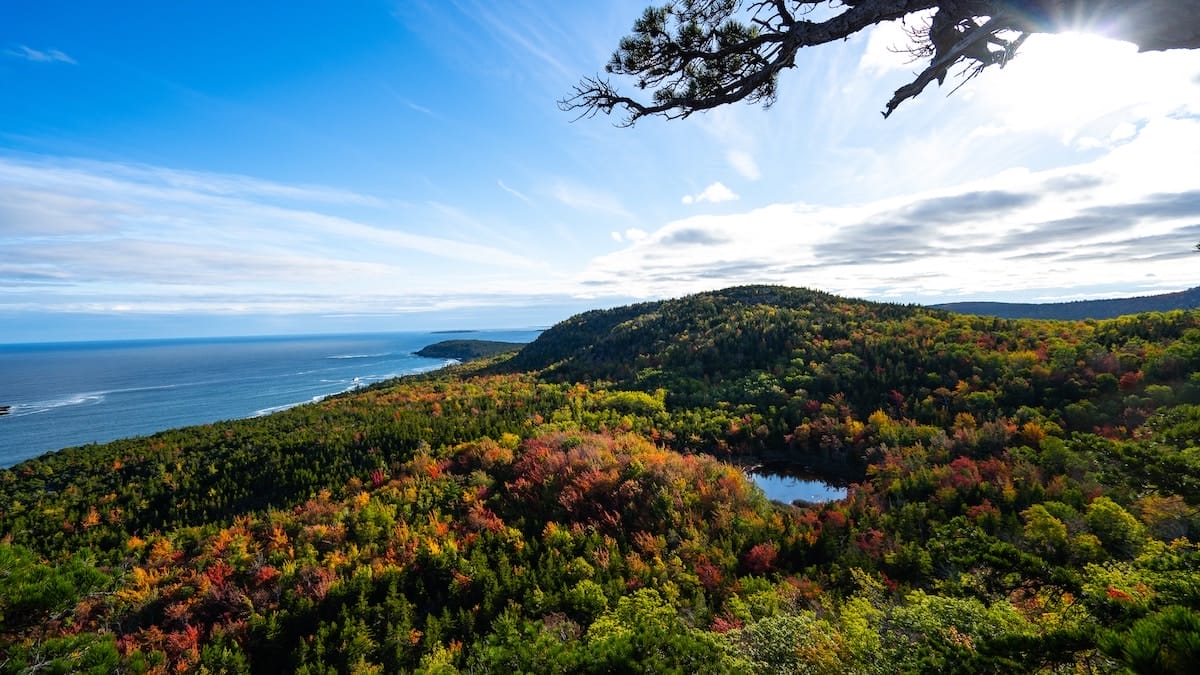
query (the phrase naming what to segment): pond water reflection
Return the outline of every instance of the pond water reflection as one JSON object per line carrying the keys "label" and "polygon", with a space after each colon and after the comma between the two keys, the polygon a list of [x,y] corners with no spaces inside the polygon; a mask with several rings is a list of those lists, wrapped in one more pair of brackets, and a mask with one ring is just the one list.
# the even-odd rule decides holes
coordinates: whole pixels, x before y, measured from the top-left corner
{"label": "pond water reflection", "polygon": [[789,504],[798,501],[810,503],[821,503],[843,499],[847,493],[846,487],[832,484],[814,474],[801,472],[780,470],[767,466],[759,466],[747,474],[764,492],[769,499]]}

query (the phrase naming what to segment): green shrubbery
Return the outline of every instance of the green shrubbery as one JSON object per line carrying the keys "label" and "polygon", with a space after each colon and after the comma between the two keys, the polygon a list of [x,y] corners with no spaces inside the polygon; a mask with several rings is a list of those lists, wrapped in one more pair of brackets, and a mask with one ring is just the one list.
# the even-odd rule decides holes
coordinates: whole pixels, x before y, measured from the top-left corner
{"label": "green shrubbery", "polygon": [[[1180,312],[1096,322],[1004,321],[844,300],[804,290],[749,288],[583,315],[549,331],[516,359],[395,382],[263,418],[198,427],[54,453],[0,473],[0,670],[63,672],[748,672],[1185,672],[1199,659],[1200,407],[1196,402],[1198,315]],[[717,459],[746,454],[825,468],[856,479],[844,500],[803,508],[772,504],[735,468]]]}

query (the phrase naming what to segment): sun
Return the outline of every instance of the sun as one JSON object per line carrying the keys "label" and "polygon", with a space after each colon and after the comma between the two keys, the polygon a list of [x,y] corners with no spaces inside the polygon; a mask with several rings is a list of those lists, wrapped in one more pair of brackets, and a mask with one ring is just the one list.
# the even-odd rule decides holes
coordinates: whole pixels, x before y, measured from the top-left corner
{"label": "sun", "polygon": [[[956,67],[944,85],[947,91],[954,90],[956,96],[982,104],[991,120],[1006,120],[1002,127],[1020,130],[1043,128],[1062,130],[1119,112],[1131,113],[1136,117],[1145,117],[1148,105],[1155,114],[1169,113],[1200,99],[1200,50],[1178,50],[1140,53],[1134,44],[1103,37],[1101,25],[1093,32],[1037,33],[1029,36],[1006,66],[986,68],[979,77],[964,83],[973,63]],[[870,33],[858,67],[871,78],[886,78],[891,86],[898,73],[912,73],[914,64],[909,48],[913,42],[907,24],[899,21],[882,24]]]}
{"label": "sun", "polygon": [[1112,83],[1127,80],[1138,68],[1137,49],[1135,45],[1085,33],[1063,33],[1059,34],[1038,34],[1030,36],[1004,73],[1007,77],[1018,81],[1031,97],[1041,100],[1064,103],[1081,94],[1092,100],[1095,94],[1111,88]]}
{"label": "sun", "polygon": [[1200,62],[1195,55],[1176,52],[1139,53],[1135,45],[1085,33],[1032,34],[1005,68],[992,68],[972,86],[1004,120],[1007,127],[1019,129],[1047,128],[1067,132],[1095,121],[1117,116],[1127,120],[1146,117],[1151,111],[1164,114],[1180,104],[1180,87],[1191,88],[1195,83],[1191,81]]}

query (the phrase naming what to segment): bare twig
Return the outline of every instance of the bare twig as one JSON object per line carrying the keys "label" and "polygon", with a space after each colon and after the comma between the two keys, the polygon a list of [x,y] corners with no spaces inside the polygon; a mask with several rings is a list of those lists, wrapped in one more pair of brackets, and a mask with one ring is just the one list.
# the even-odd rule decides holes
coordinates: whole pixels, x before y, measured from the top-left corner
{"label": "bare twig", "polygon": [[[1200,0],[1142,0],[1134,3],[1117,0],[660,0],[666,4],[651,8],[636,22],[632,34],[622,40],[606,69],[609,74],[633,76],[637,88],[653,91],[645,102],[620,94],[608,79],[598,76],[584,78],[559,105],[561,109],[577,113],[576,119],[622,110],[621,126],[630,126],[643,117],[656,114],[673,120],[736,101],[758,102],[768,106],[775,102],[777,78],[782,71],[795,66],[798,50],[847,38],[866,28],[928,10],[935,10],[931,23],[910,30],[910,54],[929,63],[887,103],[882,115],[887,118],[901,103],[920,94],[935,79],[941,85],[950,68],[959,63],[968,64],[959,74],[965,84],[993,65],[1005,66],[1029,34],[1071,29],[1073,25],[1061,23],[1063,16],[1078,21],[1099,21],[1145,49],[1200,48]],[[818,9],[827,10],[822,20],[808,20]]]}

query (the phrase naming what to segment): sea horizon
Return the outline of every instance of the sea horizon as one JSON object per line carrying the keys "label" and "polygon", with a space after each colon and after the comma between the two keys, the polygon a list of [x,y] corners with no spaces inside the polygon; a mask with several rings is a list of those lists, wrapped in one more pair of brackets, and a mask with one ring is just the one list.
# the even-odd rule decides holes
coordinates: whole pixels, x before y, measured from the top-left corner
{"label": "sea horizon", "polygon": [[435,370],[457,362],[453,359],[425,358],[413,353],[423,347],[459,334],[481,339],[528,343],[544,329],[474,329],[427,331],[111,339],[0,344],[0,405],[9,408],[0,418],[0,468],[7,468],[46,453],[66,448],[152,434],[180,427],[262,416],[390,379]]}
{"label": "sea horizon", "polygon": [[67,340],[17,341],[0,341],[0,351],[8,348],[67,347],[93,345],[112,345],[171,342],[222,342],[264,340],[268,341],[312,338],[365,337],[414,334],[437,336],[460,334],[470,334],[543,332],[551,326],[527,326],[507,328],[473,328],[453,329],[369,330],[361,331],[345,330],[333,332],[257,333],[217,335],[208,336],[202,335],[178,336],[111,338],[90,338]]}

